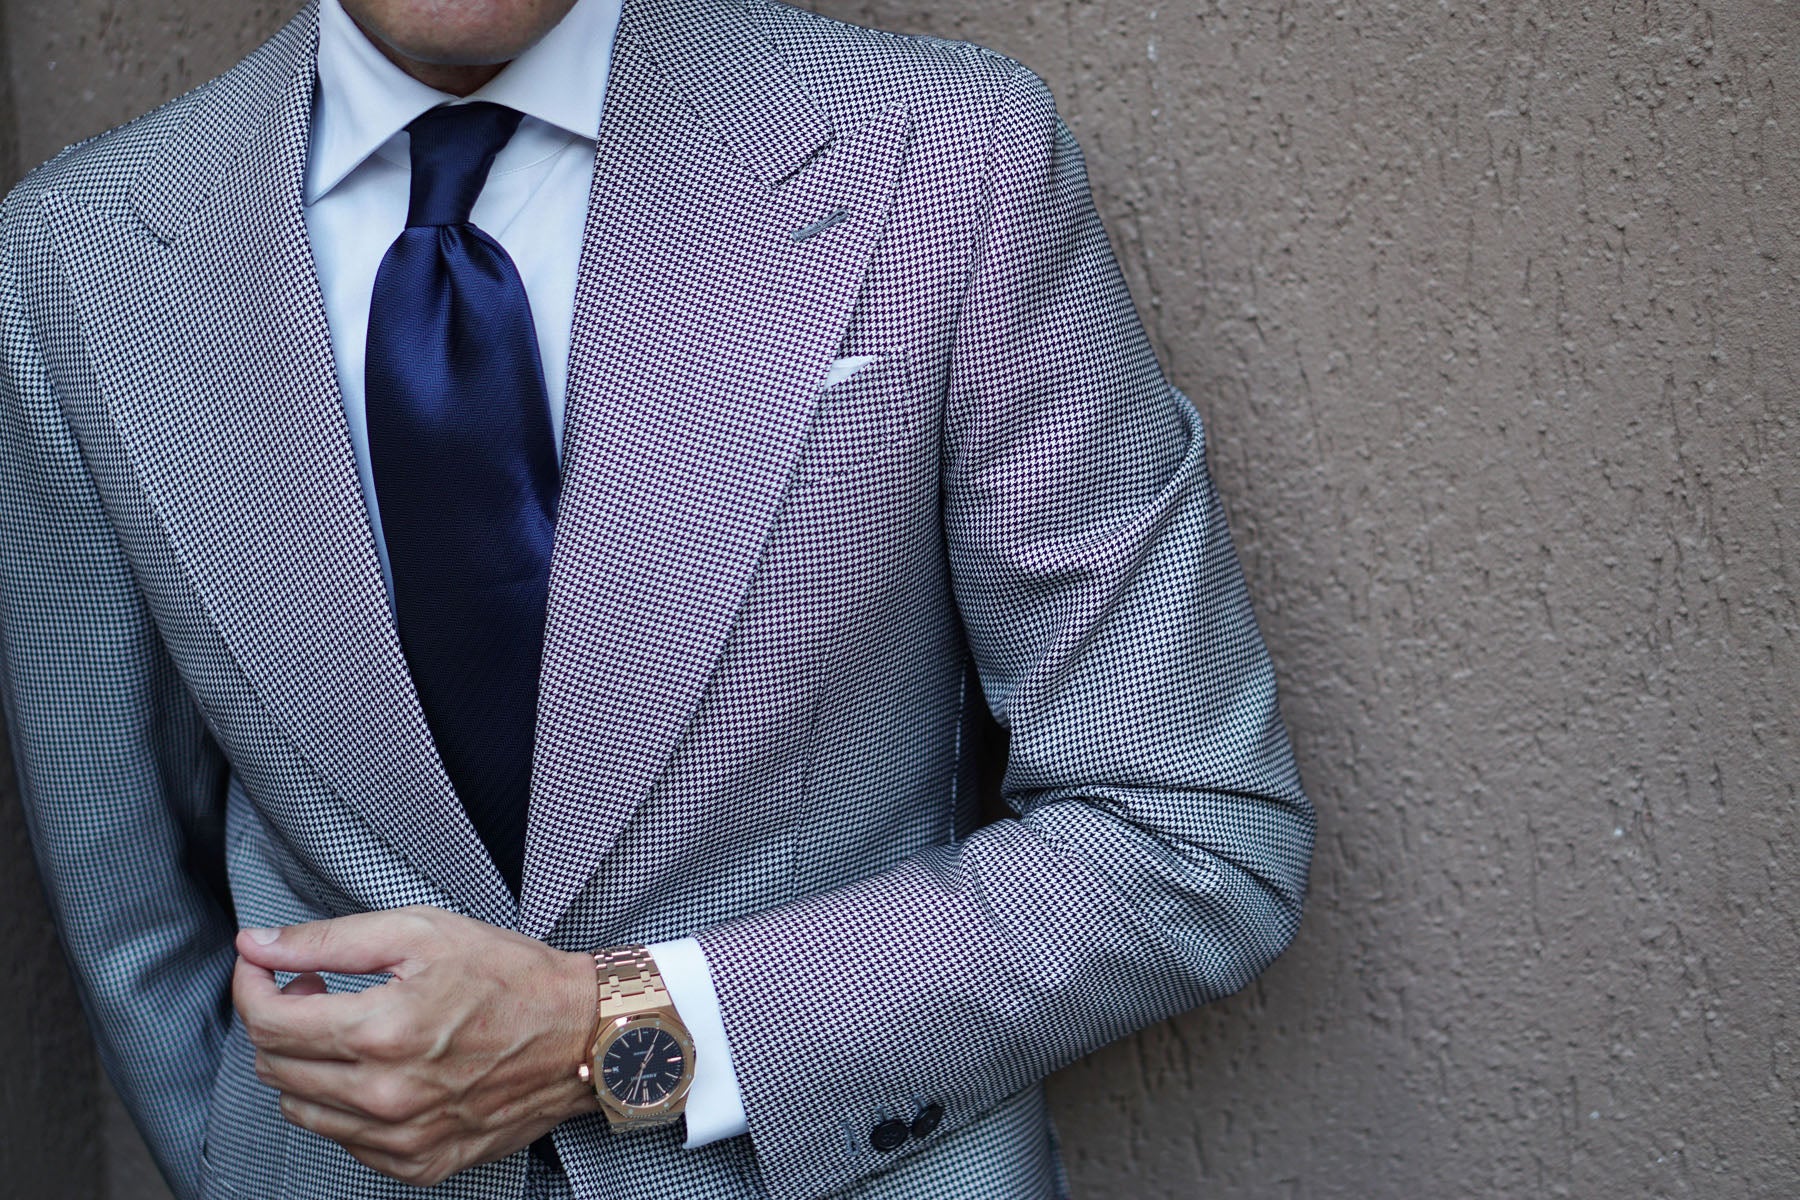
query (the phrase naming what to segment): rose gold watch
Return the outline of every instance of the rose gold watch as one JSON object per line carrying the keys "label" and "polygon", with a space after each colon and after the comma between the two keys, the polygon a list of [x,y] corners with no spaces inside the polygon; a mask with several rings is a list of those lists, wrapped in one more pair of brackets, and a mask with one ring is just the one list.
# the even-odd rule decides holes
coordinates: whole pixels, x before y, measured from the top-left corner
{"label": "rose gold watch", "polygon": [[661,1126],[681,1116],[694,1075],[695,1049],[690,1034],[678,1015],[652,957],[644,946],[624,946],[593,950],[596,969],[596,1022],[587,1057],[577,1068],[577,1076],[594,1090],[612,1127],[621,1131]]}

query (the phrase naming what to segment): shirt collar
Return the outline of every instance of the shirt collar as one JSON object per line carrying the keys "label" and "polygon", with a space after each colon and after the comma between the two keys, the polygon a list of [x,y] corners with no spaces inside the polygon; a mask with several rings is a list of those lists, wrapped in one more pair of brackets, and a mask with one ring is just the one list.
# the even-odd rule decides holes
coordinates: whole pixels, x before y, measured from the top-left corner
{"label": "shirt collar", "polygon": [[[305,203],[314,203],[420,114],[440,104],[459,102],[459,98],[412,78],[386,57],[350,18],[338,0],[320,0],[318,78],[308,153]],[[494,101],[590,141],[598,139],[610,46],[621,15],[622,0],[577,0],[563,20],[466,99]]]}

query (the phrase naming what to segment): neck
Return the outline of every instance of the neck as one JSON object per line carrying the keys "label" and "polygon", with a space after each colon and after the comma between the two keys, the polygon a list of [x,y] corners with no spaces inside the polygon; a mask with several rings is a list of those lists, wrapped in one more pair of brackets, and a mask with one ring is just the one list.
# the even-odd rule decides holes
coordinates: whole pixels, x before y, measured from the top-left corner
{"label": "neck", "polygon": [[507,62],[466,64],[429,62],[412,58],[396,50],[351,14],[351,19],[377,49],[388,59],[410,76],[435,89],[461,97],[470,94],[497,76]]}

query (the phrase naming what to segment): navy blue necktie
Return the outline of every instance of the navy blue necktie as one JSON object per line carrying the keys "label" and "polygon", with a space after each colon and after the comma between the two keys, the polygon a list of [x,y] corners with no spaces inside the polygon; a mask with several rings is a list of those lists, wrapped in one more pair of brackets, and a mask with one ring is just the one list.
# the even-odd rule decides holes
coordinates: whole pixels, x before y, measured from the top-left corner
{"label": "navy blue necktie", "polygon": [[476,102],[433,108],[409,124],[412,176],[407,226],[388,249],[376,275],[369,323],[365,382],[368,436],[380,516],[392,572],[399,638],[440,756],[477,832],[516,896],[520,891],[537,695],[559,474],[533,320],[520,275],[504,248],[468,220],[492,163],[523,115],[500,105]]}

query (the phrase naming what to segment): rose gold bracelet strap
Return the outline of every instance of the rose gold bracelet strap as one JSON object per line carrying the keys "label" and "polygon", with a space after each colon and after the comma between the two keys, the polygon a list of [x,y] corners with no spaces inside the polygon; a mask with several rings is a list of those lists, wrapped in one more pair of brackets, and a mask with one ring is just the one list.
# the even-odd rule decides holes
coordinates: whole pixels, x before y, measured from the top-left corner
{"label": "rose gold bracelet strap", "polygon": [[591,1059],[603,1026],[608,1020],[629,1013],[664,1007],[670,1002],[653,957],[643,945],[599,948],[592,951],[596,972],[596,1012],[593,1030],[588,1041],[587,1056],[577,1067],[577,1077],[585,1084],[592,1084]]}
{"label": "rose gold bracelet strap", "polygon": [[599,1014],[602,1020],[620,1015],[662,1007],[669,1003],[669,997],[653,958],[645,946],[612,947],[595,952]]}

